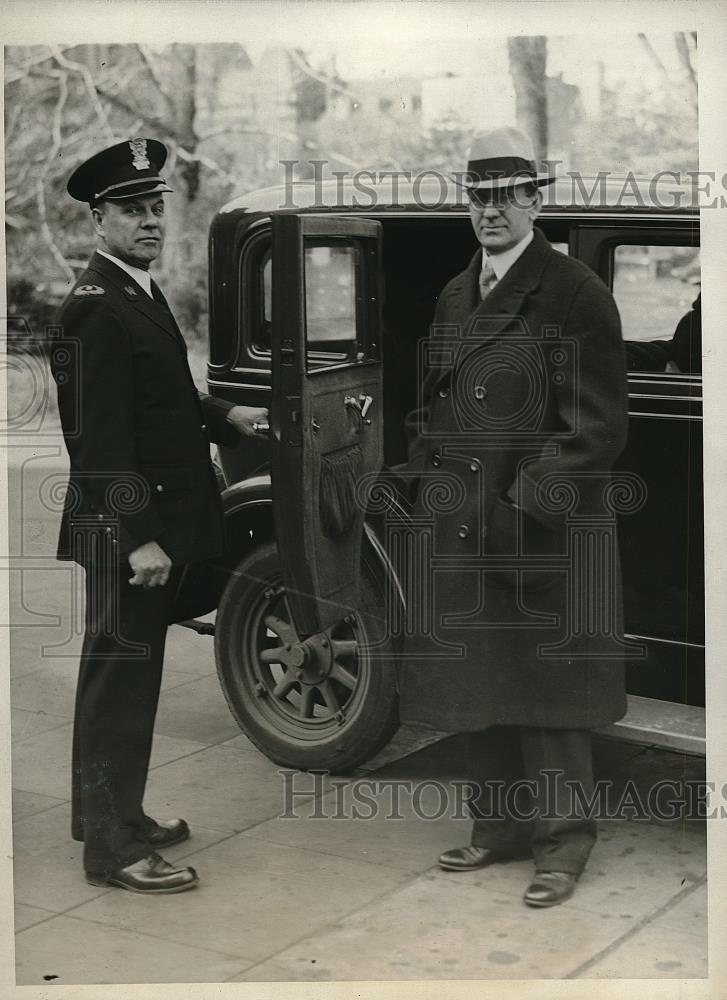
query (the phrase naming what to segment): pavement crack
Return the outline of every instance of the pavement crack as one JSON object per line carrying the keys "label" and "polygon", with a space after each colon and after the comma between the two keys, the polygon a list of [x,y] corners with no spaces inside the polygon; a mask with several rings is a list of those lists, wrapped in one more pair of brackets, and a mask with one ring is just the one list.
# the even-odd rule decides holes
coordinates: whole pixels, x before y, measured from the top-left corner
{"label": "pavement crack", "polygon": [[578,978],[603,959],[611,954],[624,943],[655,920],[672,910],[675,906],[706,882],[707,878],[706,874],[678,892],[666,902],[641,918],[635,924],[605,947],[564,976],[565,980]]}

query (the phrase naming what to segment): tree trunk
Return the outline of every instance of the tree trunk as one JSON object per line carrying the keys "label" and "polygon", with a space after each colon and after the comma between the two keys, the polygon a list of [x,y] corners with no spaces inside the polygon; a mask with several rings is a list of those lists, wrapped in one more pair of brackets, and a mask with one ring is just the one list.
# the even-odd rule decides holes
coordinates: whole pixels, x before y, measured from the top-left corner
{"label": "tree trunk", "polygon": [[517,37],[508,39],[508,49],[510,70],[516,95],[516,111],[518,126],[531,137],[537,159],[545,159],[548,154],[548,131],[546,77],[547,39],[543,36]]}

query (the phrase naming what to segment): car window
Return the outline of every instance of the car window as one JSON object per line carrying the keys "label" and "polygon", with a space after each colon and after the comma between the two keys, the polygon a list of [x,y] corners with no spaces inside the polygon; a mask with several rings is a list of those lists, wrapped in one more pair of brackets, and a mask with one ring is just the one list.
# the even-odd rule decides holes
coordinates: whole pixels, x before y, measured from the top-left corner
{"label": "car window", "polygon": [[338,246],[322,245],[305,247],[306,332],[309,351],[323,350],[348,355],[348,343],[356,341],[356,279],[359,251],[357,247],[345,244]]}
{"label": "car window", "polygon": [[[315,238],[306,242],[304,256],[307,364],[310,369],[325,367],[331,364],[360,361],[369,356],[374,345],[367,345],[361,310],[362,289],[358,286],[362,280],[361,248],[357,242],[338,238],[334,241]],[[272,260],[269,247],[258,259],[259,320],[252,325],[254,340],[252,345],[254,352],[268,354],[271,350],[272,308]]]}
{"label": "car window", "polygon": [[[356,345],[356,283],[359,264],[359,247],[342,243],[338,245],[308,245],[305,250],[306,329],[309,361],[349,358]],[[258,329],[255,346],[257,350],[269,352],[272,315],[272,262],[269,250],[262,259],[262,323]]]}
{"label": "car window", "polygon": [[695,374],[701,374],[701,321],[699,248],[682,246],[619,245],[615,248],[613,263],[613,292],[621,317],[629,370]]}

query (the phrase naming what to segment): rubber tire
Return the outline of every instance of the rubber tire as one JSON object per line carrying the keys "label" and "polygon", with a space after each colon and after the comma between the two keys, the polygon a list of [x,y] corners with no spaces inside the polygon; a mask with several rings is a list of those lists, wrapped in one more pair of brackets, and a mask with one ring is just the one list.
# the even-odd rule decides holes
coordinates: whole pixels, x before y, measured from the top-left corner
{"label": "rubber tire", "polygon": [[[264,755],[277,764],[298,769],[346,773],[370,759],[389,741],[399,726],[396,663],[393,647],[387,639],[384,656],[373,661],[366,658],[361,666],[363,689],[358,684],[350,700],[357,699],[358,703],[345,723],[329,729],[323,738],[297,738],[276,725],[275,712],[270,712],[255,691],[254,667],[243,661],[245,647],[252,639],[244,633],[255,626],[247,620],[265,600],[264,591],[281,583],[280,561],[275,543],[268,542],[254,549],[242,559],[225,589],[217,611],[215,631],[215,659],[220,683],[231,712],[243,732]],[[383,602],[373,574],[363,566],[361,591],[363,607],[357,615],[358,626],[369,639],[381,634],[381,626],[374,623],[383,621]]]}

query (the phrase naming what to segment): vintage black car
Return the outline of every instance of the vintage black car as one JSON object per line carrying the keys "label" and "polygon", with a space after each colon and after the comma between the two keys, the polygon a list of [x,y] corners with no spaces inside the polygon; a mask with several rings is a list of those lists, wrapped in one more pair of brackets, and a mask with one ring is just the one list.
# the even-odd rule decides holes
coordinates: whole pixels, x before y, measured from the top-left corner
{"label": "vintage black car", "polygon": [[[370,185],[364,198],[356,184],[301,182],[240,197],[220,210],[211,226],[209,392],[234,402],[271,407],[271,434],[219,452],[232,561],[214,628],[217,668],[230,708],[243,731],[270,759],[299,768],[351,769],[376,753],[397,729],[397,641],[406,630],[405,589],[394,576],[392,509],[375,503],[330,531],[319,495],[354,437],[360,445],[358,473],[400,466],[406,459],[404,416],[416,404],[422,352],[437,295],[449,278],[464,268],[477,246],[460,190],[432,177],[422,182]],[[704,598],[701,362],[701,318],[699,306],[699,214],[687,190],[612,182],[593,184],[567,175],[551,188],[538,225],[556,247],[584,261],[612,288],[621,313],[629,363],[630,435],[618,468],[641,477],[646,502],[619,523],[628,637],[644,651],[628,665],[629,714],[614,730],[629,739],[704,752]]]}

